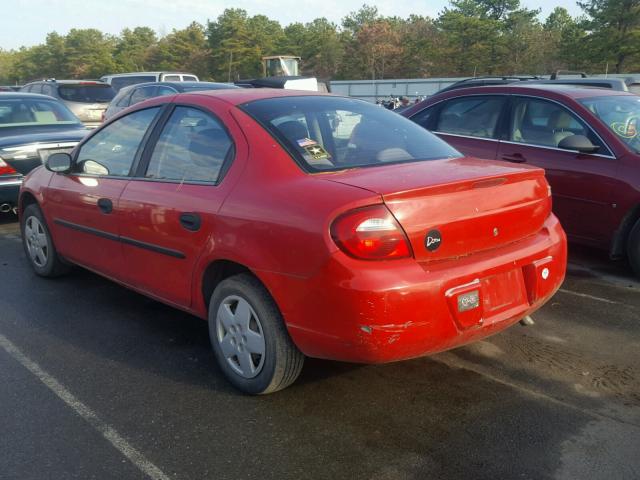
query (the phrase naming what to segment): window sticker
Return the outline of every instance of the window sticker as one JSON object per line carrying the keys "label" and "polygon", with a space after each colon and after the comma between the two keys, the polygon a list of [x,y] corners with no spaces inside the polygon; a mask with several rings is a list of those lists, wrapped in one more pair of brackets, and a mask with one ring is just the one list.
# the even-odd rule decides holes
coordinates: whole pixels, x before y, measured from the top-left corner
{"label": "window sticker", "polygon": [[624,122],[615,122],[610,124],[611,129],[619,136],[623,138],[631,139],[637,136],[638,133],[637,128],[637,118],[632,118]]}
{"label": "window sticker", "polygon": [[304,149],[313,159],[318,160],[323,159],[327,159],[331,158],[330,154],[321,146],[316,144],[317,145],[312,145],[304,147]]}
{"label": "window sticker", "polygon": [[303,148],[309,146],[317,145],[317,142],[311,139],[305,137],[305,138],[297,140],[298,145]]}

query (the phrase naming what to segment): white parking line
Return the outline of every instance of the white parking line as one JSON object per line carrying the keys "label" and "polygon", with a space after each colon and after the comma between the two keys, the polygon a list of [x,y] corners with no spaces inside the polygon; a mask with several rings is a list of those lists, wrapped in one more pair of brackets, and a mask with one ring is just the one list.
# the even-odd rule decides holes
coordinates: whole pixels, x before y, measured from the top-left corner
{"label": "white parking line", "polygon": [[618,302],[603,298],[587,294],[576,292],[570,290],[562,289],[562,288],[558,290],[558,291],[569,294],[598,301],[610,304],[620,304],[622,303]]}
{"label": "white parking line", "polygon": [[88,407],[77,399],[67,388],[46,372],[36,363],[23,354],[15,345],[0,333],[0,346],[10,355],[34,375],[66,404],[85,420],[139,469],[154,480],[171,480],[158,467],[145,458],[143,454],[130,445],[118,432],[103,421]]}

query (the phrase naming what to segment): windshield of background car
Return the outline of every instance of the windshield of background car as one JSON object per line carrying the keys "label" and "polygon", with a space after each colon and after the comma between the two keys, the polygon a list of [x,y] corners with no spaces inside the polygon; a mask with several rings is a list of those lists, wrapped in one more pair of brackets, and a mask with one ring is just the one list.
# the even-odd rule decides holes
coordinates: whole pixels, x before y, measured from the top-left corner
{"label": "windshield of background car", "polygon": [[66,106],[54,100],[48,100],[45,98],[9,98],[7,99],[0,99],[0,128],[7,127],[33,126],[54,125],[76,125],[81,126],[80,122]]}
{"label": "windshield of background car", "polygon": [[349,168],[373,166],[383,164],[453,158],[462,156],[459,152],[437,137],[413,122],[389,110],[363,101],[347,98],[324,96],[283,97],[253,101],[239,107],[253,117],[275,137],[304,169],[311,172],[338,170]]}
{"label": "windshield of background car", "polygon": [[75,102],[88,103],[108,103],[113,99],[116,93],[114,89],[109,85],[94,85],[70,84],[68,85],[58,85],[58,91],[59,95],[63,100]]}
{"label": "windshield of background car", "polygon": [[614,133],[631,148],[640,154],[640,97],[636,96],[624,96],[602,96],[580,99],[579,101],[594,114]]}

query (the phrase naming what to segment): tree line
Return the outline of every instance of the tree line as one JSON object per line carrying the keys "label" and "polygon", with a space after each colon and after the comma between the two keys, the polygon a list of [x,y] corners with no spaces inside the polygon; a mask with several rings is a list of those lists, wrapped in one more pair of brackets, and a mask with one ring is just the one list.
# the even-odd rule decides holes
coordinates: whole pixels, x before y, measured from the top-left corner
{"label": "tree line", "polygon": [[523,7],[518,0],[452,0],[435,18],[413,14],[407,18],[381,16],[375,6],[365,5],[343,18],[339,25],[321,17],[307,23],[294,23],[284,26],[264,15],[250,16],[244,9],[228,8],[216,19],[203,23],[193,22],[188,27],[160,36],[148,27],[126,28],[118,35],[109,35],[95,29],[72,29],[65,36],[51,31],[42,44],[12,50],[0,49],[0,83],[11,84],[46,78],[96,78],[109,73],[151,70],[181,70],[195,73],[202,79],[224,81],[261,76],[261,57],[268,55],[296,55],[302,57],[302,72],[323,79],[376,79],[487,75],[544,74],[563,69],[591,72],[640,72],[640,0],[586,0],[578,2],[583,14],[573,18],[565,8],[557,7],[544,19],[540,17],[540,11]]}

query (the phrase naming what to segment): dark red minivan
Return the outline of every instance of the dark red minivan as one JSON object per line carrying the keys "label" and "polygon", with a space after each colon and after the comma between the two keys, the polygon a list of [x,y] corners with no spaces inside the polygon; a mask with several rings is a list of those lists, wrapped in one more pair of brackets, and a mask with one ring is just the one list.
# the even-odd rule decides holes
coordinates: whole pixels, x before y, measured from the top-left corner
{"label": "dark red minivan", "polygon": [[465,88],[436,95],[401,113],[438,135],[466,155],[532,165],[544,168],[553,193],[553,208],[571,241],[608,250],[613,259],[627,256],[636,274],[640,275],[640,137],[639,133],[640,99],[637,95],[605,89],[549,85],[503,85],[505,86]]}

